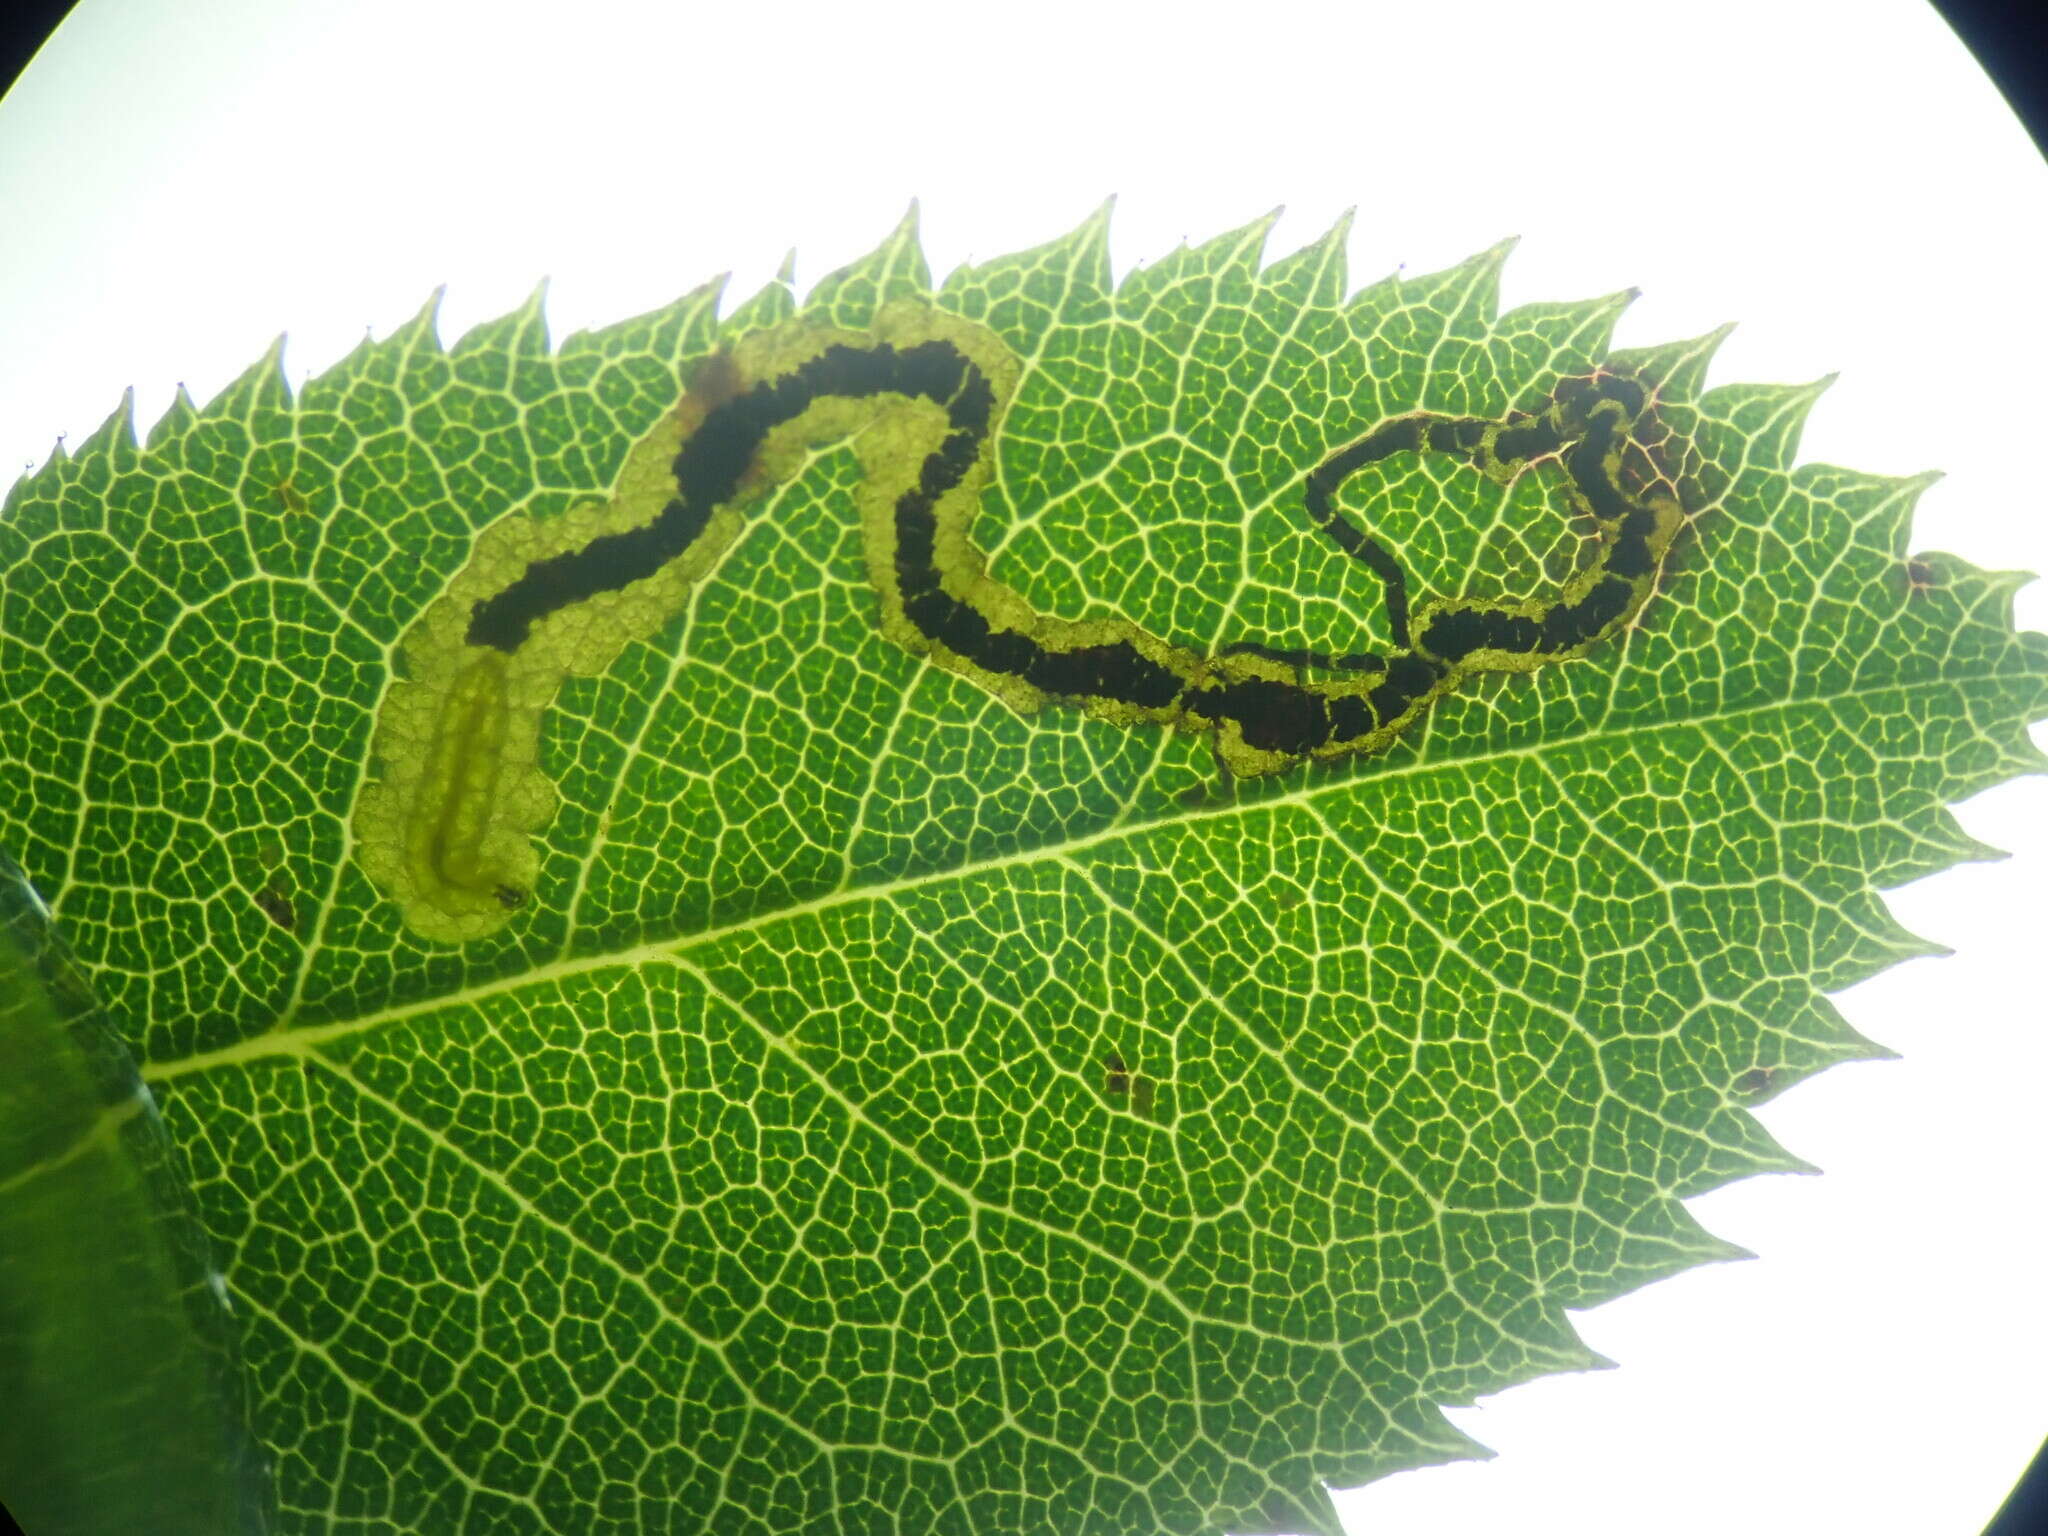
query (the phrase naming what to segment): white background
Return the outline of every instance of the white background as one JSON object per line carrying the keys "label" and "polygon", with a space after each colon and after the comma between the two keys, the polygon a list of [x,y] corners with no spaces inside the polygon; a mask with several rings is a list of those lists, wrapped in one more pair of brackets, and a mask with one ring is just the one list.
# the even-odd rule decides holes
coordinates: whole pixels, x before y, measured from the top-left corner
{"label": "white background", "polygon": [[[295,382],[408,317],[445,281],[444,338],[516,305],[546,275],[555,335],[653,308],[722,269],[746,295],[796,246],[804,283],[870,247],[917,195],[934,272],[1045,240],[1119,193],[1112,245],[1119,272],[1285,203],[1272,254],[1300,245],[1357,202],[1353,282],[1445,265],[1517,233],[1504,301],[1582,297],[1640,284],[1620,344],[1658,342],[1741,320],[1712,377],[1787,382],[1843,371],[1812,419],[1805,455],[1883,472],[1950,471],[1923,502],[1916,542],[1994,567],[2048,569],[2041,463],[2048,171],[1964,49],[1920,0],[1617,0],[1611,4],[1067,4],[664,5],[253,0],[85,0],[0,109],[0,465],[39,461],[59,434],[82,440],[132,383],[142,423],[161,415],[179,379],[203,403],[286,329]],[[2018,854],[1897,893],[1901,919],[1962,953],[1908,965],[1842,999],[1852,1021],[1905,1059],[1838,1069],[1764,1109],[1765,1121],[1827,1177],[1759,1179],[1694,1203],[1706,1226],[1763,1256],[1687,1275],[1580,1317],[1585,1337],[1622,1369],[1532,1384],[1453,1416],[1500,1459],[1398,1476],[1341,1500],[1357,1533],[1975,1533],[2048,1428],[2048,1325],[2042,1314],[2042,926],[2048,911],[2048,785],[2035,779],[1982,796],[1960,813],[1977,837]],[[2028,590],[2021,621],[2043,627],[2048,601]]]}

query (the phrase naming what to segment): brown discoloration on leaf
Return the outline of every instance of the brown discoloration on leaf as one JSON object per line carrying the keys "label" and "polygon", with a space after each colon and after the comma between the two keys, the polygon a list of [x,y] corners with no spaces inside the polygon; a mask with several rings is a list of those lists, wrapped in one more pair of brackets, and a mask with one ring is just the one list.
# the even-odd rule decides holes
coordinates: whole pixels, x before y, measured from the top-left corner
{"label": "brown discoloration on leaf", "polygon": [[1776,1075],[1771,1068],[1754,1067],[1738,1075],[1733,1085],[1736,1092],[1746,1097],[1755,1097],[1765,1092],[1773,1085]]}
{"label": "brown discoloration on leaf", "polygon": [[704,420],[711,412],[728,403],[742,393],[747,382],[737,361],[729,350],[722,349],[702,359],[693,370],[688,388],[675,410],[686,440],[702,426]]}
{"label": "brown discoloration on leaf", "polygon": [[1120,1053],[1111,1052],[1103,1060],[1105,1072],[1103,1090],[1106,1096],[1126,1102],[1131,1110],[1142,1117],[1149,1116],[1155,1099],[1155,1084],[1150,1077],[1131,1068]]}
{"label": "brown discoloration on leaf", "polygon": [[274,880],[254,893],[255,903],[270,921],[288,933],[297,933],[297,916],[295,908],[285,891],[281,881]]}

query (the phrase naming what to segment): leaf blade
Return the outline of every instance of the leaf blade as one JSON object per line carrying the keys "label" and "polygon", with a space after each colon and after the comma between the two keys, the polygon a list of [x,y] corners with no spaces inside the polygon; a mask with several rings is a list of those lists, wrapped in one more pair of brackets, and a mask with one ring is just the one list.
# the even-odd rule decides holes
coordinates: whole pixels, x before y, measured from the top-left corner
{"label": "leaf blade", "polygon": [[[45,668],[106,713],[84,809],[39,793],[19,811],[24,847],[62,850],[63,900],[149,1056],[216,1232],[233,1233],[269,1436],[303,1505],[390,1468],[404,1508],[545,1527],[630,1524],[624,1492],[760,1529],[852,1529],[892,1511],[924,1528],[1328,1529],[1317,1487],[1473,1452],[1435,1407],[1592,1360],[1561,1312],[1732,1255],[1677,1202],[1736,1176],[1799,1166],[1742,1109],[1756,1091],[1870,1053],[1822,995],[1917,951],[1875,891],[1970,853],[1941,805],[2028,766],[2022,723],[2048,708],[2048,649],[2011,634],[2008,583],[1939,561],[1910,581],[1903,534],[1917,485],[1790,464],[1811,390],[1700,390],[1715,336],[1631,356],[1688,447],[1694,524],[1637,626],[1590,657],[1457,693],[1380,758],[1220,786],[1196,743],[1054,712],[1023,720],[877,634],[860,582],[851,454],[825,450],[768,501],[678,625],[557,697],[542,745],[562,803],[543,840],[540,889],[570,893],[456,954],[414,942],[348,858],[344,826],[391,651],[485,526],[597,496],[713,338],[713,289],[548,353],[538,302],[440,352],[423,317],[310,385],[288,417],[261,375],[157,428],[141,458],[108,435],[15,491],[6,613],[32,611],[65,513],[135,535],[66,567],[70,614],[123,581],[154,582],[212,621],[139,615],[101,660]],[[976,530],[998,570],[1044,612],[1116,613],[1203,648],[1241,635],[1352,649],[1379,593],[1300,517],[1299,475],[1378,418],[1416,408],[1497,414],[1598,361],[1625,296],[1494,314],[1500,247],[1442,275],[1394,278],[1346,298],[1337,238],[1262,270],[1260,221],[1109,286],[1099,214],[1062,241],[950,277],[940,302],[997,330],[1030,365]],[[1568,557],[1540,473],[1506,494],[1407,474],[1372,503],[1437,586],[1497,557],[1530,576]],[[872,259],[824,282],[811,304],[850,324],[927,281],[907,222]],[[262,699],[276,670],[319,700],[311,723],[255,710],[243,756],[208,699]],[[299,929],[265,916],[261,836],[312,825],[281,858]],[[327,1295],[284,1259],[297,1229],[328,1235]],[[75,717],[41,698],[0,701],[38,730]],[[365,1425],[354,1444],[313,1433],[346,1400]],[[154,920],[190,937],[189,956],[143,942]]]}

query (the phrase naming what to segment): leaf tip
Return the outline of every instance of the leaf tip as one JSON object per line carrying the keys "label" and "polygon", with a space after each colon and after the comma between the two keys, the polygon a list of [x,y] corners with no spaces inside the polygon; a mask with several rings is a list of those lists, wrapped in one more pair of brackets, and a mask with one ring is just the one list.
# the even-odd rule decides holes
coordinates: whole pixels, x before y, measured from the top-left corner
{"label": "leaf tip", "polygon": [[2018,738],[2011,748],[2011,758],[2014,764],[2013,770],[2014,776],[2048,775],[2048,754],[2034,743],[2030,734],[2023,725],[2018,733]]}
{"label": "leaf tip", "polygon": [[1501,239],[1460,266],[1464,270],[1472,273],[1488,282],[1497,282],[1508,258],[1519,245],[1523,237],[1519,235],[1512,235]]}
{"label": "leaf tip", "polygon": [[1759,1257],[1756,1253],[1738,1244],[1716,1239],[1717,1253],[1706,1261],[1728,1263],[1752,1261]]}
{"label": "leaf tip", "polygon": [[[131,385],[124,389],[119,403],[100,430],[115,435],[124,429],[131,445],[137,441],[134,417],[135,405],[135,387]],[[60,433],[59,442],[63,439]]]}
{"label": "leaf tip", "polygon": [[1071,237],[1079,244],[1096,243],[1106,244],[1108,232],[1112,222],[1119,194],[1110,193],[1079,224]]}

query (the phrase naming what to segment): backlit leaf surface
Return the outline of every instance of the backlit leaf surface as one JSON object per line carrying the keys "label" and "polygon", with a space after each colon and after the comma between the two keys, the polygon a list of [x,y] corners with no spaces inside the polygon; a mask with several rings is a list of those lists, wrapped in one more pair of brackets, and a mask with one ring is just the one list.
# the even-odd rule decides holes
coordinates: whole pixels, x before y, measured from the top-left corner
{"label": "backlit leaf surface", "polygon": [[[779,285],[718,320],[715,290],[550,350],[538,302],[443,349],[430,310],[291,395],[270,356],[203,411],[183,402],[137,446],[125,416],[15,487],[0,527],[0,835],[45,892],[162,1102],[226,1273],[289,1531],[1329,1532],[1322,1488],[1473,1452],[1436,1407],[1592,1360],[1561,1314],[1730,1252],[1677,1203],[1738,1176],[1796,1166],[1744,1108],[1832,1062],[1874,1054],[1822,996],[1920,951],[1875,892],[1978,854],[1942,806],[2036,764],[2023,725],[2048,710],[2048,645],[2011,631],[2012,579],[1906,549],[1914,482],[1792,462],[1814,387],[1701,387],[1715,337],[1628,355],[1686,447],[1688,527],[1634,627],[1585,658],[1466,688],[1377,758],[1232,782],[1197,741],[1052,710],[1027,719],[881,635],[860,552],[852,450],[823,449],[765,503],[684,616],[554,702],[541,764],[561,790],[532,903],[495,936],[459,947],[416,939],[353,859],[349,826],[399,639],[501,516],[553,517],[598,496],[716,341],[799,312]],[[1046,247],[953,274],[934,302],[997,331],[1027,365],[975,533],[997,573],[1045,613],[1122,615],[1184,646],[1388,647],[1377,583],[1302,517],[1306,470],[1386,416],[1417,408],[1497,417],[1600,362],[1625,296],[1495,313],[1500,251],[1347,294],[1342,231],[1262,269],[1260,223],[1110,283],[1101,219]],[[1421,593],[1519,596],[1562,579],[1587,538],[1542,472],[1503,490],[1426,456],[1346,488]],[[909,225],[803,305],[849,327],[930,284]]]}

